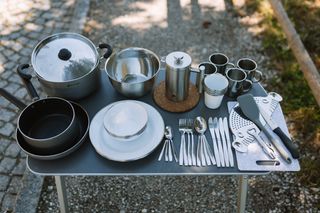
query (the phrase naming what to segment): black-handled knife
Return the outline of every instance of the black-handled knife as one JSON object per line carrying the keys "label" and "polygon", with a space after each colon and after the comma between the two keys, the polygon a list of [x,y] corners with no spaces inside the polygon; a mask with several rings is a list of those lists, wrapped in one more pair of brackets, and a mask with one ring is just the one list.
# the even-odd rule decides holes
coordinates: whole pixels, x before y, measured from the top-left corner
{"label": "black-handled knife", "polygon": [[278,135],[286,147],[290,152],[292,156],[294,159],[298,159],[300,156],[298,148],[292,141],[282,130],[278,125],[278,124],[273,121],[272,117],[267,114],[263,108],[259,106],[260,113],[266,122],[270,127],[273,131],[274,133]]}

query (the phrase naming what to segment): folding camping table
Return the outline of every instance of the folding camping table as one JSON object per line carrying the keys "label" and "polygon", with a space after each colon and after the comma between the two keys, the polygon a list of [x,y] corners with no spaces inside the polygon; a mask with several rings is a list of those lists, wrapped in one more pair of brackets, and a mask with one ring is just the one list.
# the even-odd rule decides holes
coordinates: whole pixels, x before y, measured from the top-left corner
{"label": "folding camping table", "polygon": [[[27,166],[32,173],[47,176],[55,176],[56,183],[61,212],[68,212],[68,204],[66,194],[65,176],[77,175],[100,176],[128,176],[132,175],[137,176],[155,176],[159,175],[163,176],[186,175],[235,175],[239,176],[239,185],[240,183],[237,212],[245,212],[248,178],[251,175],[263,175],[269,173],[260,171],[246,172],[238,170],[234,149],[233,152],[235,163],[234,167],[217,168],[216,166],[199,167],[181,166],[175,162],[160,162],[157,160],[162,147],[162,143],[148,156],[140,160],[129,162],[115,162],[107,159],[99,155],[91,144],[89,138],[81,145],[79,149],[64,158],[47,161],[34,159],[30,157],[27,158]],[[193,110],[183,113],[172,113],[165,111],[160,108],[153,102],[151,93],[137,100],[150,104],[158,110],[162,116],[166,125],[170,125],[173,129],[175,149],[178,153],[180,145],[180,134],[178,128],[178,118],[194,118],[197,116],[202,116],[207,119],[216,116],[221,117],[228,116],[227,105],[227,101],[232,100],[225,96],[220,108],[216,110],[208,109],[204,104],[202,96],[199,103]],[[126,99],[114,90],[110,83],[106,74],[102,71],[101,76],[101,86],[97,91],[79,102],[87,111],[91,120],[97,112],[105,106],[113,102]],[[266,92],[260,84],[255,83],[250,92],[255,96],[266,96]],[[160,71],[158,78],[158,82],[164,79],[164,72]],[[211,137],[209,131],[206,131],[206,137],[211,145]]]}

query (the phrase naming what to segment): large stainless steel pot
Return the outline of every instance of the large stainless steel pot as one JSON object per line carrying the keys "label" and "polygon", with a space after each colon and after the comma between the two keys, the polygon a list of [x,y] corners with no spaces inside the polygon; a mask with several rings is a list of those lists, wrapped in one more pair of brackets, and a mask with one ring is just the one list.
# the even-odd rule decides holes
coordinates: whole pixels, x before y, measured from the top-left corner
{"label": "large stainless steel pot", "polygon": [[116,90],[123,95],[130,98],[137,98],[142,96],[146,94],[151,91],[154,85],[157,74],[158,75],[160,68],[160,61],[157,55],[151,51],[143,48],[132,47],[123,50],[117,53],[112,54],[107,60],[105,64],[105,71],[107,74],[111,83]]}
{"label": "large stainless steel pot", "polygon": [[[32,52],[31,63],[37,77],[46,93],[50,96],[55,96],[70,99],[79,99],[88,95],[96,89],[99,84],[100,73],[99,66],[100,56],[94,44],[88,39],[80,34],[72,33],[58,33],[48,37],[39,42]],[[103,48],[107,49],[103,57],[108,58],[112,52],[112,48],[106,44],[100,44],[98,48],[102,49]]]}

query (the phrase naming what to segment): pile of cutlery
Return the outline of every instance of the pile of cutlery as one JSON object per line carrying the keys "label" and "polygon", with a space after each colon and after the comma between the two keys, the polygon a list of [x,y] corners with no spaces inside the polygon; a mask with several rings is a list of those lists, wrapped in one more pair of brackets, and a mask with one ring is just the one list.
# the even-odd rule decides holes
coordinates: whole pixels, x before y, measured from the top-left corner
{"label": "pile of cutlery", "polygon": [[[205,119],[201,117],[197,117],[196,120],[183,118],[184,119],[179,119],[179,130],[181,133],[181,139],[179,159],[179,165],[192,166],[202,166],[217,165],[211,148],[204,134],[207,128],[207,125]],[[193,132],[195,129],[198,134],[198,138],[197,147],[195,147],[194,137]]]}
{"label": "pile of cutlery", "polygon": [[217,166],[218,167],[234,167],[234,161],[233,154],[231,148],[231,142],[230,138],[229,131],[228,121],[226,117],[222,118],[217,118],[216,116],[213,120],[211,116],[208,121],[210,131],[213,143],[214,153],[215,158]]}
{"label": "pile of cutlery", "polygon": [[192,166],[196,166],[196,158],[194,150],[195,150],[194,144],[193,127],[193,119],[189,119],[183,118],[184,119],[179,119],[179,130],[181,133],[180,153],[179,154],[179,165]]}
{"label": "pile of cutlery", "polygon": [[172,130],[170,126],[166,126],[165,131],[165,135],[166,139],[165,141],[162,149],[159,156],[158,161],[162,161],[161,160],[164,153],[164,158],[166,162],[170,162],[173,161],[173,157],[175,161],[178,162],[178,160],[176,154],[176,153],[173,142],[173,137]]}

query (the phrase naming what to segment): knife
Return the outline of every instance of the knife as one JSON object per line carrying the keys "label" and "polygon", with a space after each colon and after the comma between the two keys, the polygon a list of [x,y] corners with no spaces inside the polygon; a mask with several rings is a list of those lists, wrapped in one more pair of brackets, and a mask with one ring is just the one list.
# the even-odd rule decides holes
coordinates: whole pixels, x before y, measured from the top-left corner
{"label": "knife", "polygon": [[298,149],[298,148],[291,140],[274,121],[271,116],[268,116],[264,109],[261,107],[259,107],[260,113],[266,122],[270,127],[273,131],[274,133],[278,135],[286,147],[290,152],[292,156],[294,159],[298,159],[300,156]]}

